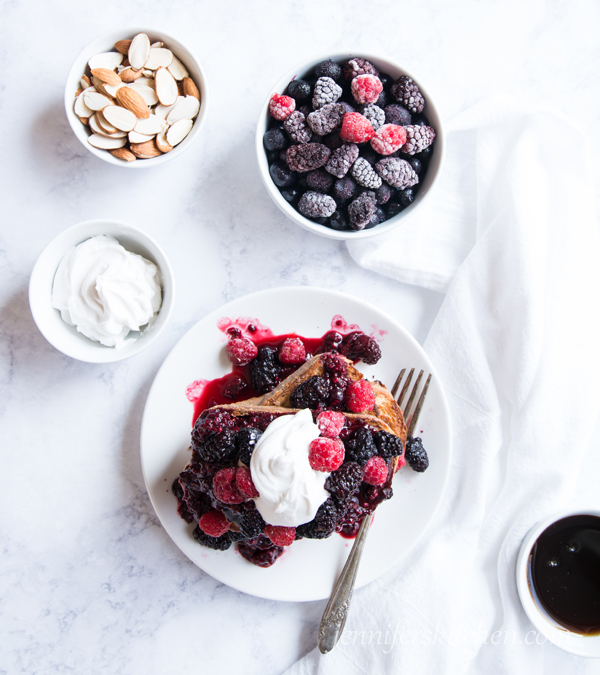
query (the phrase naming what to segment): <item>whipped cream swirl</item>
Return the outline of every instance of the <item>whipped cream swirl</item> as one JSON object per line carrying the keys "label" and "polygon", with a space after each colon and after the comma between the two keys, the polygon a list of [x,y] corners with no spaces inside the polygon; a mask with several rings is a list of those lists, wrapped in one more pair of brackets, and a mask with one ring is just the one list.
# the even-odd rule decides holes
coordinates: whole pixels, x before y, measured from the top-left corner
{"label": "whipped cream swirl", "polygon": [[319,429],[313,421],[311,411],[304,409],[293,415],[282,415],[271,422],[257,443],[251,457],[250,468],[253,481],[260,495],[255,501],[257,509],[268,524],[279,526],[295,527],[312,520],[321,504],[328,498],[329,494],[324,488],[324,484],[330,473],[313,470],[309,463],[309,448],[311,441],[319,437]]}
{"label": "whipped cream swirl", "polygon": [[52,293],[52,306],[60,311],[63,320],[88,338],[109,347],[122,347],[130,331],[138,331],[145,326],[150,327],[154,322],[161,304],[161,289],[158,269],[154,264],[141,256],[128,251],[113,237],[101,235],[91,238],[72,248],[62,259],[55,276]]}

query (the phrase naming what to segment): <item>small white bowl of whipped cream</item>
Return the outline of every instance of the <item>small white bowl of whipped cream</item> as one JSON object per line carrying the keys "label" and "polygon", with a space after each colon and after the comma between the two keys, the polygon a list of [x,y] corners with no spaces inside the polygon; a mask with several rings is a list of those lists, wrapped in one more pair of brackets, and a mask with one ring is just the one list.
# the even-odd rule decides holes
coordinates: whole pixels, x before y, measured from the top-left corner
{"label": "small white bowl of whipped cream", "polygon": [[42,251],[32,271],[29,288],[29,300],[34,321],[46,339],[61,352],[80,361],[102,363],[123,360],[143,350],[155,340],[168,322],[174,301],[174,282],[171,267],[161,247],[142,230],[129,224],[108,220],[94,220],[73,225],[53,239]]}

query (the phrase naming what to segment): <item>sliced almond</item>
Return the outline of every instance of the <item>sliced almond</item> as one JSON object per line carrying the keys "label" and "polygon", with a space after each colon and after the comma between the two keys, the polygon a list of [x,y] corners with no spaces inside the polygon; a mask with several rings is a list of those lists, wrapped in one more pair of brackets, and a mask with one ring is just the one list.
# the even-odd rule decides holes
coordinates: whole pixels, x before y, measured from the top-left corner
{"label": "sliced almond", "polygon": [[166,46],[164,42],[161,42],[159,41],[151,44],[151,48],[165,48]]}
{"label": "sliced almond", "polygon": [[85,89],[91,86],[91,82],[87,75],[84,74],[81,78],[80,81],[80,85],[82,89]]}
{"label": "sliced almond", "polygon": [[131,144],[130,149],[131,151],[136,157],[145,159],[159,156],[162,154],[156,146],[154,140],[150,140],[143,143]]}
{"label": "sliced almond", "polygon": [[170,50],[163,48],[151,48],[149,57],[144,67],[149,70],[155,70],[160,67],[168,67],[171,63],[173,59],[173,55]]}
{"label": "sliced almond", "polygon": [[199,100],[200,100],[200,93],[195,83],[190,77],[187,76],[182,79],[183,91],[186,96],[192,96]]}
{"label": "sliced almond", "polygon": [[135,161],[136,157],[131,151],[124,147],[110,150],[109,149],[109,153],[114,156],[127,162]]}
{"label": "sliced almond", "polygon": [[76,115],[80,118],[84,118],[86,119],[92,116],[94,111],[92,110],[86,105],[82,94],[75,99],[74,107],[74,111]]}
{"label": "sliced almond", "polygon": [[165,120],[169,113],[178,102],[184,100],[183,95],[177,98],[175,103],[169,106],[164,106],[161,104],[157,105],[154,109],[154,113]]}
{"label": "sliced almond", "polygon": [[148,60],[150,53],[150,41],[148,37],[145,33],[140,33],[134,37],[128,51],[128,58],[132,67],[137,70],[141,70],[145,65]]}
{"label": "sliced almond", "polygon": [[174,148],[167,142],[166,137],[166,133],[162,132],[156,136],[155,141],[157,147],[163,154],[168,152]]}
{"label": "sliced almond", "polygon": [[178,95],[177,84],[174,78],[167,68],[160,68],[156,71],[155,80],[156,94],[161,104],[167,106],[175,103]]}
{"label": "sliced almond", "polygon": [[192,96],[187,96],[177,102],[167,116],[166,120],[168,125],[172,125],[180,120],[187,119],[191,120],[199,113],[199,100]]}
{"label": "sliced almond", "polygon": [[163,132],[166,128],[165,120],[153,114],[148,117],[149,118],[137,120],[134,130],[140,134],[153,135]]}
{"label": "sliced almond", "polygon": [[144,76],[145,79],[152,79],[154,76],[154,70],[150,70],[150,69],[145,68],[141,71]]}
{"label": "sliced almond", "polygon": [[139,78],[142,77],[143,71],[136,71],[130,66],[123,69],[119,74],[120,79],[125,83],[129,83],[133,82]]}
{"label": "sliced almond", "polygon": [[109,106],[102,111],[102,115],[110,125],[121,131],[128,132],[134,129],[138,121],[136,115],[130,110],[119,105],[117,106]]}
{"label": "sliced almond", "polygon": [[79,117],[80,121],[85,125],[89,125],[89,118],[81,117]]}
{"label": "sliced almond", "polygon": [[147,106],[151,106],[157,104],[159,100],[156,91],[152,88],[146,85],[135,82],[134,83],[126,85],[127,88],[136,93],[142,98]]}
{"label": "sliced almond", "polygon": [[124,83],[120,81],[119,84],[114,85],[110,84],[105,84],[104,86],[104,90],[109,97],[113,98],[117,97],[116,96],[116,92],[122,87],[126,85]]}
{"label": "sliced almond", "polygon": [[105,89],[104,83],[100,80],[99,79],[92,76],[92,83],[96,90],[98,92],[110,98],[110,96],[106,90]]}
{"label": "sliced almond", "polygon": [[101,110],[107,106],[113,104],[111,100],[107,97],[100,93],[96,91],[91,91],[87,90],[82,93],[82,96],[87,107],[94,111]]}
{"label": "sliced almond", "polygon": [[171,63],[168,67],[169,72],[171,73],[176,80],[181,80],[189,75],[187,70],[175,55],[173,55],[173,59]]}
{"label": "sliced almond", "polygon": [[96,68],[91,71],[92,76],[96,78],[105,84],[117,85],[121,84],[121,80],[119,76],[114,70],[110,70],[105,68]]}
{"label": "sliced almond", "polygon": [[154,136],[152,135],[147,135],[139,133],[134,130],[134,131],[129,132],[128,137],[130,143],[134,144],[138,144],[153,140]]}
{"label": "sliced almond", "polygon": [[101,149],[114,149],[122,147],[127,143],[127,137],[119,138],[113,138],[95,133],[88,137],[88,143],[94,147]]}
{"label": "sliced almond", "polygon": [[125,138],[127,134],[112,127],[113,131],[106,130],[106,122],[102,117],[102,113],[99,111],[89,118],[89,125],[93,133],[113,138]]}
{"label": "sliced almond", "polygon": [[124,55],[128,55],[130,44],[131,46],[132,40],[121,40],[117,42],[116,42],[114,46],[116,50],[120,53]]}
{"label": "sliced almond", "polygon": [[104,52],[94,56],[88,61],[88,65],[91,70],[102,68],[105,68],[109,70],[114,70],[123,62],[123,54],[116,52]]}
{"label": "sliced almond", "polygon": [[180,143],[189,133],[192,128],[193,124],[192,120],[182,119],[171,126],[166,133],[166,140],[173,147]]}
{"label": "sliced almond", "polygon": [[146,86],[154,90],[155,90],[154,72],[152,70],[152,77],[146,77],[144,74],[145,70],[141,71],[143,76],[136,80],[135,85],[141,85]]}
{"label": "sliced almond", "polygon": [[84,89],[80,88],[75,92],[75,98],[79,97],[83,90]]}
{"label": "sliced almond", "polygon": [[129,86],[125,86],[119,89],[116,94],[116,99],[119,105],[131,111],[137,118],[142,119],[148,118],[150,114],[146,103],[140,94],[129,87],[134,85]]}

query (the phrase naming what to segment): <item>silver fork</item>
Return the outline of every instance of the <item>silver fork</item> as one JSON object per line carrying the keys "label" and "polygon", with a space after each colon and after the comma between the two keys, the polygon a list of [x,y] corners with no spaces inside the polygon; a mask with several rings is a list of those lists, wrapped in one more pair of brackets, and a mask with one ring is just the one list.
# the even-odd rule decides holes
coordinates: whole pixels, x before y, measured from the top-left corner
{"label": "silver fork", "polygon": [[[349,610],[355,582],[360,561],[371,521],[371,516],[365,516],[358,531],[351,551],[339,578],[334,587],[320,624],[318,638],[318,647],[322,654],[329,653],[335,646],[343,631]],[[415,369],[411,368],[397,400],[403,413],[407,427],[407,437],[412,436],[424,403],[431,380],[431,374],[429,374],[415,407],[413,407],[425,371],[421,370],[412,389],[404,408],[402,406],[414,374]],[[407,369],[402,369],[391,391],[391,395],[395,398]]]}

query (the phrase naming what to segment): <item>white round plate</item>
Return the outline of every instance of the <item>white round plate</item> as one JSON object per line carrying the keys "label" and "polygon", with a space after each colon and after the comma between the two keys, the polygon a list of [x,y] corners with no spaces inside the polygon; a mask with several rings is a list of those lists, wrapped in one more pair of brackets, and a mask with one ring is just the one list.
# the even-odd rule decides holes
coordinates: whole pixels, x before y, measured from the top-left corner
{"label": "white round plate", "polygon": [[243,559],[233,546],[226,552],[215,551],[199,545],[191,536],[196,523],[188,525],[178,516],[176,499],[169,488],[188,460],[194,406],[186,399],[186,388],[195,380],[221,377],[231,370],[225,352],[226,336],[216,325],[221,318],[251,317],[278,334],[294,332],[304,337],[319,337],[331,330],[334,317],[339,316],[379,340],[383,356],[375,366],[358,365],[365,377],[378,379],[391,389],[400,369],[414,367],[434,374],[415,435],[422,437],[430,459],[429,470],[419,475],[406,466],[397,474],[393,481],[394,497],[378,507],[358,574],[356,586],[360,587],[379,577],[401,559],[420,537],[430,521],[442,496],[451,461],[451,431],[448,405],[439,378],[423,349],[406,330],[389,316],[367,303],[342,293],[317,288],[293,287],[266,290],[243,297],[229,303],[203,318],[176,345],[158,372],[147,399],[141,428],[141,460],[146,487],[162,525],[179,548],[201,569],[232,588],[263,598],[290,601],[310,601],[328,598],[354,541],[336,534],[325,540],[298,540],[268,569],[255,566]]}

